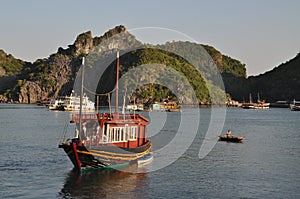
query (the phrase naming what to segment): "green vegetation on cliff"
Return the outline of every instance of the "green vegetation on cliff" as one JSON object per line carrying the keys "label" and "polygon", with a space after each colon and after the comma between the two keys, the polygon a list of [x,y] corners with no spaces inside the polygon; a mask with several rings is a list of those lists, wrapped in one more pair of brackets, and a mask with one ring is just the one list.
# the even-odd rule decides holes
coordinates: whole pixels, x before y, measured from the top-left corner
{"label": "green vegetation on cliff", "polygon": [[269,102],[273,102],[281,100],[287,100],[300,99],[300,94],[299,90],[300,86],[300,53],[296,57],[287,62],[280,65],[272,70],[260,75],[256,76],[251,76],[247,78],[234,76],[231,74],[224,74],[223,79],[225,84],[226,92],[230,94],[232,98],[241,101],[249,101],[249,94],[253,94],[252,95],[253,100],[257,100],[258,93],[261,99],[267,100]]}
{"label": "green vegetation on cliff", "polygon": [[[0,68],[2,68],[4,69],[3,73],[2,71],[3,75],[8,75],[6,76],[18,74],[22,69],[26,62],[23,61],[15,58],[11,55],[7,55],[3,50],[0,50]],[[0,75],[1,77],[1,74]]]}
{"label": "green vegetation on cliff", "polygon": [[242,77],[246,78],[246,69],[245,67],[246,65],[237,60],[225,55],[223,55],[217,50],[214,47],[206,45],[202,45],[208,53],[212,58],[217,66],[221,75],[224,74],[231,74],[236,77]]}
{"label": "green vegetation on cliff", "polygon": [[[191,95],[185,87],[186,86],[181,78],[185,78],[191,86],[197,97],[199,102],[206,103],[210,103],[210,97],[207,85],[203,78],[197,69],[193,67],[190,63],[183,59],[179,59],[178,55],[172,54],[169,52],[155,48],[143,48],[145,49],[134,50],[124,55],[120,58],[121,62],[121,69],[120,73],[121,75],[136,67],[145,65],[143,74],[139,74],[140,76],[132,78],[126,82],[126,87],[137,88],[134,94],[137,99],[144,102],[151,99],[155,101],[161,101],[170,97],[174,100],[176,98],[174,92],[180,93],[182,95]],[[112,90],[114,86],[115,67],[115,63],[112,63],[103,75],[102,79],[99,83],[99,87],[98,92],[103,93]],[[165,85],[149,84],[139,88],[138,83],[140,78],[149,80],[146,81],[155,81],[164,82]],[[175,76],[170,73],[167,67],[173,68],[179,74]],[[177,88],[167,87],[175,85],[167,85],[168,84],[175,84]],[[155,65],[160,64],[159,68],[150,66],[154,64]]]}
{"label": "green vegetation on cliff", "polygon": [[287,100],[300,99],[300,94],[299,90],[300,86],[300,52],[296,57],[287,62],[280,65],[272,70],[258,76],[253,76],[248,78],[247,82],[247,86],[251,90],[248,92],[254,93],[256,92],[260,94],[260,96],[272,102],[280,100]]}

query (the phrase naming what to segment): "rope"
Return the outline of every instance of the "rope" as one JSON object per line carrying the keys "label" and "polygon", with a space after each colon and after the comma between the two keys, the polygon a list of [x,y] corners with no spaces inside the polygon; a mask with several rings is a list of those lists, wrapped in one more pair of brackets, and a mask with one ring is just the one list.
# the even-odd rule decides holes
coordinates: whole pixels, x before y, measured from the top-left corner
{"label": "rope", "polygon": [[[101,94],[96,93],[90,90],[84,86],[83,87],[84,89],[90,93],[96,96],[107,96],[108,98],[109,107],[110,111],[110,116],[111,114],[111,109],[110,98],[110,94],[114,92],[116,89],[117,88],[115,88],[109,92]],[[99,103],[98,101],[97,104]]]}
{"label": "rope", "polygon": [[117,89],[115,88],[112,90],[106,93],[101,93],[103,94],[96,93],[90,90],[84,86],[82,87],[90,93],[96,96],[106,96],[112,93]]}
{"label": "rope", "polygon": [[[112,152],[98,151],[100,152],[96,153],[85,151],[81,151],[77,150],[78,153],[86,154],[91,155],[98,157],[110,159],[119,160],[129,160],[129,161],[137,159],[150,152],[151,148],[150,146],[146,151],[139,153],[136,154],[132,154],[131,157],[120,157],[121,156],[126,156],[130,154],[128,154],[112,153]],[[111,154],[112,155],[99,154],[102,153],[111,153]],[[116,156],[112,156],[113,155],[114,155]],[[118,156],[118,157],[114,157],[117,156]]]}
{"label": "rope", "polygon": [[[95,153],[102,154],[100,153],[111,155],[127,156],[136,156],[140,154],[145,153],[143,152],[132,154],[126,154],[116,153],[112,152],[104,151],[91,150],[90,152]],[[152,147],[150,147],[146,150],[148,150]]]}

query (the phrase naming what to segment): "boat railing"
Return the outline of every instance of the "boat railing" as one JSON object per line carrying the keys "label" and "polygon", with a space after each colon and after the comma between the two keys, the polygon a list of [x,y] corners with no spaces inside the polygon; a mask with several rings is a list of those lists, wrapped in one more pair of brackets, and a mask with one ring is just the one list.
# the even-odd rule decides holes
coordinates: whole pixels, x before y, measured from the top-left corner
{"label": "boat railing", "polygon": [[120,113],[116,114],[101,114],[99,115],[99,119],[106,120],[113,120],[128,121],[136,120],[137,118],[142,117],[138,114],[127,114]]}
{"label": "boat railing", "polygon": [[[98,115],[94,114],[90,113],[92,114],[82,114],[81,119],[84,120],[97,120],[97,116]],[[75,122],[79,121],[80,115],[78,114],[73,114],[72,116],[71,123],[75,123]]]}
{"label": "boat railing", "polygon": [[[97,119],[104,120],[112,120],[116,118],[118,118],[120,120],[133,120],[137,119],[137,114],[121,114],[119,113],[117,117],[115,114],[99,114],[91,113],[89,114],[82,114],[81,119],[84,120],[99,120]],[[74,123],[79,121],[80,115],[77,113],[72,115],[71,123]]]}

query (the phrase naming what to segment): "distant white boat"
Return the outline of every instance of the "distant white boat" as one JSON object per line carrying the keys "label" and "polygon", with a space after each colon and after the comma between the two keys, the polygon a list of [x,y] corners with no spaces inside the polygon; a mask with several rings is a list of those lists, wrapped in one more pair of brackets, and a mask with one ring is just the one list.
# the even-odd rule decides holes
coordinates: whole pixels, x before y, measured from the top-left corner
{"label": "distant white boat", "polygon": [[[55,100],[51,100],[48,106],[49,110],[71,111],[79,111],[80,109],[80,96],[77,96],[73,90],[70,96],[65,96],[64,98],[60,98]],[[95,111],[95,103],[89,100],[87,95],[85,94],[83,95],[82,106],[82,110],[86,112],[93,111]]]}
{"label": "distant white boat", "polygon": [[[64,100],[64,102],[59,109],[61,110],[68,111],[79,111],[80,109],[80,96],[77,96],[73,90],[70,96],[66,96]],[[82,100],[82,110],[85,111],[94,111],[95,109],[95,103],[89,100],[87,95],[85,94],[84,93]]]}
{"label": "distant white boat", "polygon": [[131,111],[143,111],[144,109],[144,108],[143,104],[128,104],[126,108],[126,110]]}

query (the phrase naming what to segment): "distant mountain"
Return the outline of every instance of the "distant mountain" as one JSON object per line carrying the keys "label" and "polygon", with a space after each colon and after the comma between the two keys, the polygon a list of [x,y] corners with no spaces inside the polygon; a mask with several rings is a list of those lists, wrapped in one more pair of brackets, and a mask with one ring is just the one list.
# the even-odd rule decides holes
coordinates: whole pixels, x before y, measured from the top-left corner
{"label": "distant mountain", "polygon": [[280,65],[272,70],[265,73],[257,76],[253,76],[249,77],[246,81],[245,88],[242,90],[240,90],[240,95],[234,96],[237,99],[242,99],[243,96],[248,96],[250,92],[255,97],[259,93],[260,97],[269,101],[270,102],[274,102],[280,100],[287,100],[300,99],[300,91],[299,93],[300,85],[300,52],[294,58],[287,62]]}
{"label": "distant mountain", "polygon": [[[86,56],[92,52],[96,54],[106,52],[115,53],[116,49],[120,50],[133,47],[140,47],[122,55],[121,60],[120,74],[122,75],[134,67],[145,64],[156,63],[170,66],[175,70],[182,74],[192,86],[198,99],[199,103],[206,104],[211,103],[211,96],[217,96],[224,92],[218,78],[219,73],[223,79],[226,93],[230,94],[232,98],[241,100],[250,93],[254,94],[259,92],[260,96],[268,100],[283,99],[290,98],[296,93],[294,89],[299,88],[299,70],[296,66],[299,61],[299,55],[294,59],[284,65],[289,66],[280,66],[272,71],[259,76],[246,78],[246,69],[244,64],[237,60],[223,54],[211,46],[182,41],[174,42],[168,42],[162,45],[143,44],[127,31],[125,27],[120,25],[106,32],[103,36],[93,37],[90,31],[78,35],[74,43],[65,49],[60,47],[57,52],[44,59],[39,59],[32,63],[25,62],[5,53],[2,49],[0,52],[0,101],[16,103],[36,103],[39,99],[50,98],[70,94],[73,87],[76,75],[80,67],[82,57]],[[143,102],[151,100],[159,101],[168,97],[175,98],[174,92],[168,88],[160,85],[153,84],[149,84],[136,89],[134,95]],[[97,92],[104,93],[113,89],[114,85],[114,72],[115,62],[112,62],[101,79],[97,88]],[[161,78],[166,75],[164,69],[157,74],[157,71],[147,71],[142,78]],[[177,88],[176,92],[182,93],[186,92],[182,83],[178,82]],[[127,83],[129,87],[138,83],[133,80]],[[192,99],[176,99],[180,101],[188,103]],[[209,60],[216,64],[217,70],[213,68]],[[212,88],[213,92],[209,93],[207,88]],[[218,103],[223,103],[224,99],[220,98]],[[114,37],[119,34],[122,34],[122,38]],[[289,85],[288,89],[283,89],[284,85]],[[93,60],[93,55],[89,55],[90,59]],[[105,98],[101,101],[108,102]],[[114,38],[111,40],[106,40],[109,38]]]}

